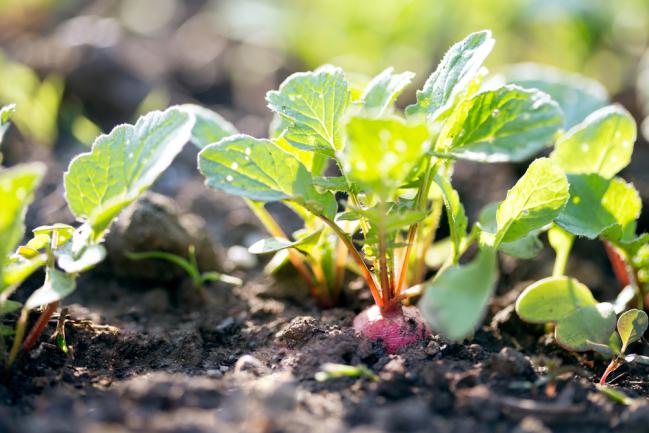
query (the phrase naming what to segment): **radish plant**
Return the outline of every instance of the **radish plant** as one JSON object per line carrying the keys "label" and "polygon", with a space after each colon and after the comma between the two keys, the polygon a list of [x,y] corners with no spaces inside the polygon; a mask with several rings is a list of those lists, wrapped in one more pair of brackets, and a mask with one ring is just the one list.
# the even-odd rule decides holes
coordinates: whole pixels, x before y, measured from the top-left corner
{"label": "radish plant", "polygon": [[[553,276],[532,284],[520,295],[516,304],[516,311],[523,320],[534,323],[553,323],[555,339],[565,349],[578,352],[592,350],[613,358],[601,380],[603,384],[608,374],[625,362],[647,362],[648,358],[637,355],[625,355],[628,345],[641,338],[648,326],[644,300],[648,291],[646,273],[648,268],[649,234],[636,235],[637,220],[640,216],[642,203],[637,189],[616,175],[630,163],[637,132],[635,122],[627,111],[616,105],[610,105],[597,110],[559,137],[550,158],[568,175],[570,198],[547,235],[556,255]],[[603,242],[622,290],[614,303],[598,303],[588,288],[576,279],[565,276],[566,265],[574,240],[578,236]],[[616,314],[621,314],[617,322],[616,332]]]}
{"label": "radish plant", "polygon": [[[0,316],[20,309],[20,315],[14,331],[3,324],[0,328],[3,346],[5,337],[13,335],[13,343],[8,353],[2,352],[6,369],[11,366],[21,351],[26,352],[34,345],[52,315],[57,309],[60,300],[74,291],[78,274],[91,268],[102,260],[106,253],[102,243],[113,221],[125,207],[137,200],[169,165],[190,138],[195,116],[177,108],[171,108],[163,112],[152,112],[140,118],[135,125],[121,125],[96,139],[90,152],[79,155],[72,160],[64,176],[65,198],[72,213],[82,223],[77,228],[62,224],[38,227],[32,231],[34,235],[25,245],[15,248],[24,236],[24,215],[46,168],[38,162],[0,170],[0,201],[4,204],[0,210]],[[42,286],[31,294],[23,305],[10,299],[11,295],[28,276],[44,266],[45,280]],[[31,330],[27,329],[29,311],[42,308],[39,318]]]}
{"label": "radish plant", "polygon": [[[266,97],[270,109],[280,116],[281,133],[265,140],[242,134],[230,135],[204,147],[198,158],[199,171],[205,176],[207,185],[258,203],[282,201],[305,219],[318,220],[317,230],[306,230],[297,240],[268,240],[264,246],[299,249],[327,231],[335,234],[369,287],[375,304],[355,318],[354,328],[369,338],[382,341],[388,352],[427,336],[431,327],[454,340],[471,334],[479,322],[496,280],[496,252],[525,241],[558,217],[568,200],[568,181],[558,164],[547,157],[536,160],[496,209],[492,226],[476,224],[471,230],[457,191],[452,186],[454,160],[464,159],[483,163],[527,160],[553,142],[563,123],[561,108],[545,93],[511,84],[485,90],[480,86],[488,71],[481,66],[495,44],[489,30],[474,33],[452,47],[418,93],[416,102],[401,112],[393,103],[412,79],[412,73],[395,74],[390,68],[371,80],[363,91],[354,91],[341,69],[328,65],[311,72],[293,74]],[[434,238],[444,208],[450,228],[451,254],[433,280],[425,281],[424,258]],[[405,289],[420,284],[425,291],[419,309],[402,304]],[[478,254],[466,264],[460,264],[460,259],[473,243],[478,245]]]}
{"label": "radish plant", "polygon": [[[254,254],[263,254],[276,253],[268,269],[273,272],[289,261],[308,286],[313,297],[322,307],[330,307],[338,302],[345,276],[345,271],[349,264],[345,247],[330,228],[314,215],[308,212],[296,203],[287,203],[303,222],[303,227],[291,235],[292,239],[286,234],[278,222],[266,208],[263,200],[246,195],[244,201],[272,237],[257,242],[248,249]],[[183,109],[194,114],[197,120],[192,132],[192,143],[200,149],[225,138],[238,135],[236,128],[217,113],[202,107],[186,103]],[[276,117],[269,127],[270,136],[276,145],[285,150],[294,152],[301,157],[301,161],[312,175],[322,176],[326,168],[327,159],[312,153],[302,152],[292,147],[282,135],[287,124],[280,117]],[[322,182],[328,181],[323,177],[319,177]],[[237,168],[238,162],[230,166]],[[344,224],[353,225],[352,221]]]}

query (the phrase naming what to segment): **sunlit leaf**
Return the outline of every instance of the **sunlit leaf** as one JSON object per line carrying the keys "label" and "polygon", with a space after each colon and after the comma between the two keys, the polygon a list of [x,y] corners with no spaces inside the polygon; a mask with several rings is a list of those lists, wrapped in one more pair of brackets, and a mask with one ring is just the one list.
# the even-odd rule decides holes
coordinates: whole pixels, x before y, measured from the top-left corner
{"label": "sunlit leaf", "polygon": [[621,351],[624,352],[628,346],[630,344],[641,339],[647,329],[649,322],[649,318],[644,311],[636,309],[632,309],[623,313],[619,318],[617,324],[617,329],[622,341],[622,347]]}
{"label": "sunlit leaf", "polygon": [[269,140],[258,139],[242,134],[226,138],[203,149],[199,155],[199,169],[206,178],[207,185],[235,195],[262,202],[288,200],[295,201],[312,211],[334,217],[338,205],[330,192],[320,193],[315,189],[311,175],[295,156],[287,153]]}
{"label": "sunlit leaf", "polygon": [[382,72],[370,81],[365,90],[361,98],[364,110],[372,117],[379,117],[390,109],[394,101],[411,82],[415,74],[409,71],[398,74],[393,74],[394,68],[390,67]]}
{"label": "sunlit leaf", "polygon": [[[538,236],[540,230],[534,230],[522,238],[509,242],[503,242],[498,246],[498,250],[510,256],[526,259],[530,259],[535,257],[543,250],[543,244]],[[499,203],[493,202],[486,205],[481,211],[479,215],[479,220],[480,228],[484,231],[494,234],[497,229],[496,216]]]}
{"label": "sunlit leaf", "polygon": [[575,235],[593,239],[601,235],[611,240],[617,240],[621,238],[627,225],[632,224],[640,215],[642,203],[638,193],[632,184],[627,183],[618,178],[606,179],[596,174],[576,174],[567,176],[570,184],[570,200],[555,222],[567,231]]}
{"label": "sunlit leaf", "polygon": [[546,146],[552,143],[562,124],[562,114],[558,104],[542,91],[524,89],[516,86],[505,86],[496,90],[484,91],[460,103],[450,116],[441,133],[441,143],[436,150],[450,153],[459,158],[485,162],[520,161],[531,158]]}
{"label": "sunlit leaf", "polygon": [[516,312],[522,320],[534,323],[542,323],[560,320],[577,309],[589,305],[593,305],[597,303],[589,288],[574,278],[561,276],[559,277],[549,277],[538,281],[527,287],[519,296],[516,303]]}
{"label": "sunlit leaf", "polygon": [[432,73],[425,83],[423,89],[417,92],[417,103],[407,107],[405,112],[409,115],[425,114],[434,120],[454,105],[456,101],[456,96],[462,93],[477,75],[484,61],[491,51],[495,43],[490,30],[483,30],[469,35],[463,40],[452,46],[444,56],[436,70]]}
{"label": "sunlit leaf", "polygon": [[348,139],[345,151],[345,159],[343,169],[352,181],[362,187],[376,194],[385,201],[389,200],[396,190],[401,186],[408,175],[419,163],[430,147],[430,133],[426,125],[421,123],[409,124],[400,118],[374,119],[355,117],[349,121],[346,128]]}
{"label": "sunlit leaf", "polygon": [[0,292],[4,289],[3,276],[3,269],[7,262],[9,254],[13,252],[24,235],[24,219],[28,206],[33,199],[34,192],[45,173],[45,166],[40,163],[31,163],[0,170]]}
{"label": "sunlit leaf", "polygon": [[79,155],[72,160],[64,177],[65,187],[65,197],[72,212],[79,220],[88,220],[94,231],[96,237],[100,237],[120,211],[134,201],[153,184],[156,179],[170,164],[190,138],[194,120],[193,116],[176,108],[171,108],[163,112],[152,112],[140,118],[135,125],[121,125],[115,128],[107,135],[100,136],[95,142],[90,152]]}
{"label": "sunlit leaf", "polygon": [[341,123],[342,117],[350,102],[350,92],[349,85],[341,69],[326,65],[313,72],[296,73],[288,77],[281,85],[279,90],[267,92],[266,98],[271,109],[286,118],[291,122],[285,134],[285,138],[294,146],[303,149],[321,152],[332,157],[336,151],[342,150],[344,144]]}
{"label": "sunlit leaf", "polygon": [[596,173],[605,178],[611,178],[629,164],[637,134],[636,125],[632,116],[623,108],[617,105],[613,105],[601,109],[588,116],[584,121],[577,125],[558,140],[551,157],[567,174]]}
{"label": "sunlit leaf", "polygon": [[540,158],[531,163],[526,172],[508,193],[504,201],[499,205],[496,217],[497,223],[496,244],[503,242],[511,242],[526,236],[532,231],[537,230],[550,223],[556,218],[564,207],[568,198],[568,182],[565,175],[557,165],[547,158]]}

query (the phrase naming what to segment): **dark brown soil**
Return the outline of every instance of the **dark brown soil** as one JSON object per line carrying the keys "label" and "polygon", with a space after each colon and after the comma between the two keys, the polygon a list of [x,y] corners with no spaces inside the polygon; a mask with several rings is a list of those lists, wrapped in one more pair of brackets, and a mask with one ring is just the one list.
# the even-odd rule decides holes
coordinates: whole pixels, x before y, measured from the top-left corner
{"label": "dark brown soil", "polygon": [[[649,369],[638,367],[621,369],[612,376],[614,384],[636,400],[629,406],[615,404],[593,386],[606,363],[589,355],[579,359],[558,349],[540,328],[521,323],[510,308],[525,278],[546,272],[550,257],[541,256],[533,267],[503,261],[500,287],[484,325],[471,340],[454,344],[436,336],[389,356],[380,346],[356,336],[350,326],[354,315],[369,302],[367,291],[357,282],[350,282],[350,308],[319,310],[305,295],[306,289],[295,279],[274,281],[260,273],[260,266],[245,273],[236,271],[247,283],[238,289],[220,285],[209,287],[203,299],[183,281],[161,285],[115,277],[110,262],[81,278],[77,292],[66,301],[71,313],[65,329],[74,355],[66,358],[48,338],[55,330],[54,318],[41,342],[0,386],[0,433],[152,432],[430,432],[646,432],[649,421],[649,381],[645,380]],[[208,227],[228,245],[238,243],[258,229],[237,202],[205,189],[196,180],[188,180],[178,198],[184,207],[201,213],[208,220]],[[313,378],[325,362],[368,366],[380,380],[345,378],[319,382]],[[573,274],[589,273],[588,263],[577,258],[572,264]],[[601,283],[609,278],[604,271],[589,276]],[[542,380],[557,372],[558,365],[564,373],[548,383]]]}

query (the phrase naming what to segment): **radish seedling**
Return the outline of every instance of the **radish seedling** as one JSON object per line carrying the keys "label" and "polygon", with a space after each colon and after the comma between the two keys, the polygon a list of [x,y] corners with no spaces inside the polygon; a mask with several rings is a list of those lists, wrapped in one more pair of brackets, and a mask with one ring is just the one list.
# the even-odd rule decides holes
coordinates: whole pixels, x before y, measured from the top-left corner
{"label": "radish seedling", "polygon": [[[558,165],[546,157],[535,161],[498,207],[492,233],[476,225],[467,235],[468,222],[461,201],[451,182],[454,160],[465,159],[481,162],[518,161],[530,158],[553,141],[563,122],[559,106],[545,93],[508,84],[492,90],[479,90],[486,71],[481,65],[495,44],[488,30],[469,35],[451,48],[417,95],[417,102],[401,113],[394,106],[394,101],[413,77],[411,73],[394,74],[390,68],[372,80],[363,91],[354,93],[342,70],[328,65],[311,72],[293,74],[284,81],[278,90],[267,93],[268,106],[280,116],[281,134],[263,140],[242,134],[229,136],[207,146],[199,154],[198,163],[208,185],[255,202],[283,202],[305,218],[320,220],[314,231],[304,232],[295,244],[285,239],[268,241],[269,245],[300,249],[319,235],[318,230],[328,230],[337,236],[368,285],[376,305],[355,318],[354,327],[369,338],[382,341],[388,352],[427,336],[429,328],[416,308],[401,306],[404,289],[423,282],[425,253],[434,239],[443,206],[446,210],[452,241],[451,255],[435,278],[424,283],[425,294],[419,307],[434,329],[453,339],[462,338],[473,332],[480,319],[495,282],[496,250],[527,236],[554,221],[568,200],[568,182]],[[460,256],[479,238],[481,252],[468,264],[459,264]]]}
{"label": "radish seedling", "polygon": [[[135,125],[120,125],[110,133],[97,138],[90,152],[79,155],[72,160],[64,177],[66,201],[73,214],[82,224],[77,228],[62,224],[40,227],[33,230],[34,236],[29,242],[12,253],[24,235],[23,219],[26,209],[45,170],[41,164],[23,165],[0,171],[0,201],[5,204],[0,211],[0,313],[21,310],[14,334],[13,343],[4,365],[9,369],[21,350],[28,351],[35,343],[58,306],[60,300],[74,291],[77,275],[99,263],[106,255],[102,242],[109,227],[122,210],[143,194],[169,165],[189,139],[194,122],[194,116],[175,107],[162,112],[152,112],[140,118]],[[45,266],[45,281],[42,287],[33,292],[22,306],[9,298],[20,284],[30,275]],[[27,335],[27,321],[30,310],[44,308],[37,322]]]}
{"label": "radish seedling", "polygon": [[[625,355],[628,345],[641,338],[647,327],[647,314],[643,311],[647,285],[640,276],[646,263],[643,259],[649,238],[648,234],[636,235],[636,226],[642,204],[638,193],[633,186],[615,175],[630,163],[636,136],[636,125],[631,115],[619,106],[611,105],[597,110],[560,137],[550,158],[566,172],[570,187],[570,199],[548,233],[550,243],[556,252],[553,276],[532,284],[518,297],[515,310],[523,320],[535,323],[553,322],[556,341],[567,350],[579,352],[593,350],[614,358],[600,381],[604,383],[608,374],[626,361],[646,362],[646,358],[638,355]],[[587,287],[575,279],[564,275],[569,254],[576,236],[603,241],[617,277],[624,289],[614,304],[597,302]],[[627,310],[627,304],[634,301],[638,309]],[[616,314],[621,314],[618,320],[616,333]]]}
{"label": "radish seedling", "polygon": [[127,252],[126,255],[129,259],[136,260],[143,260],[150,259],[163,260],[175,264],[181,268],[191,277],[194,288],[202,294],[207,283],[213,281],[218,281],[234,285],[241,285],[242,281],[238,278],[213,271],[201,272],[199,268],[196,256],[195,248],[192,244],[188,250],[188,259],[172,253],[161,251],[131,252]]}

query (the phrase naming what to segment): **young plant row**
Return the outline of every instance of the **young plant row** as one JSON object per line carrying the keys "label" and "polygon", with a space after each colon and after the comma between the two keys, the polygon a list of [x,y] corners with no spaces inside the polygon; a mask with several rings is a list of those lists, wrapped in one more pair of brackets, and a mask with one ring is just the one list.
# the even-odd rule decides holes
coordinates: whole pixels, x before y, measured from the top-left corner
{"label": "young plant row", "polygon": [[[194,114],[180,107],[172,107],[163,112],[152,112],[140,118],[135,125],[122,125],[97,138],[90,152],[79,155],[72,160],[64,176],[65,198],[70,210],[80,223],[78,227],[58,223],[34,229],[32,238],[23,245],[18,246],[25,234],[24,217],[46,170],[42,163],[21,164],[10,168],[0,168],[0,251],[0,320],[9,313],[20,312],[14,328],[0,322],[0,360],[6,369],[10,368],[20,354],[25,353],[35,344],[62,299],[75,291],[77,277],[103,260],[106,255],[103,240],[112,223],[122,210],[140,197],[166,169],[191,137],[195,122]],[[17,288],[31,275],[42,268],[46,269],[43,285],[30,294],[23,304],[10,299]],[[0,131],[4,132],[13,107],[5,107],[0,114]],[[28,328],[29,312],[37,309],[42,311],[33,327]],[[64,336],[58,335],[57,342],[66,350]],[[220,276],[210,273],[209,279],[213,280]],[[12,342],[10,348],[5,344],[10,338]]]}
{"label": "young plant row", "polygon": [[[253,253],[274,253],[273,269],[290,262],[324,307],[339,302],[347,271],[363,276],[376,305],[356,316],[354,327],[369,338],[381,341],[389,352],[427,336],[432,330],[456,341],[471,335],[479,324],[496,283],[498,253],[531,260],[544,248],[540,236],[545,232],[557,255],[553,275],[530,286],[520,296],[515,308],[522,319],[534,323],[552,323],[558,343],[572,351],[593,350],[612,358],[610,372],[623,362],[646,361],[640,355],[625,355],[629,344],[640,339],[647,326],[644,304],[649,276],[649,234],[635,234],[642,203],[634,186],[616,176],[630,161],[636,136],[636,123],[622,107],[608,104],[607,95],[597,83],[549,69],[523,65],[491,78],[483,64],[495,44],[490,31],[473,33],[451,47],[411,104],[401,111],[394,102],[414,78],[411,72],[395,73],[391,67],[364,83],[350,82],[341,69],[328,65],[311,72],[293,74],[265,98],[275,115],[267,139],[241,134],[218,114],[192,104],[145,116],[133,126],[121,126],[96,141],[91,152],[75,158],[65,176],[66,198],[81,227],[55,225],[37,229],[31,241],[13,253],[23,234],[22,217],[44,170],[38,163],[0,171],[2,190],[14,198],[15,206],[0,225],[0,236],[5,236],[0,253],[0,306],[3,313],[22,308],[7,363],[11,364],[21,347],[29,349],[30,337],[22,344],[28,310],[47,305],[40,318],[48,318],[61,298],[73,290],[76,275],[100,261],[105,255],[101,242],[113,219],[151,185],[189,139],[199,148],[198,166],[208,185],[243,198],[272,237],[252,245]],[[550,156],[535,159],[500,202],[488,204],[471,226],[451,179],[458,159],[481,163],[522,162],[553,146]],[[615,303],[598,303],[584,284],[563,274],[576,236],[604,241],[623,289]],[[46,268],[46,282],[22,307],[8,298],[25,277],[42,266]],[[288,235],[265,207],[267,202],[282,202],[304,221],[302,229]],[[442,253],[435,275],[428,279],[431,269],[425,258]],[[451,236],[437,240],[437,230],[444,215]],[[418,307],[404,305],[412,292],[423,292]]]}

